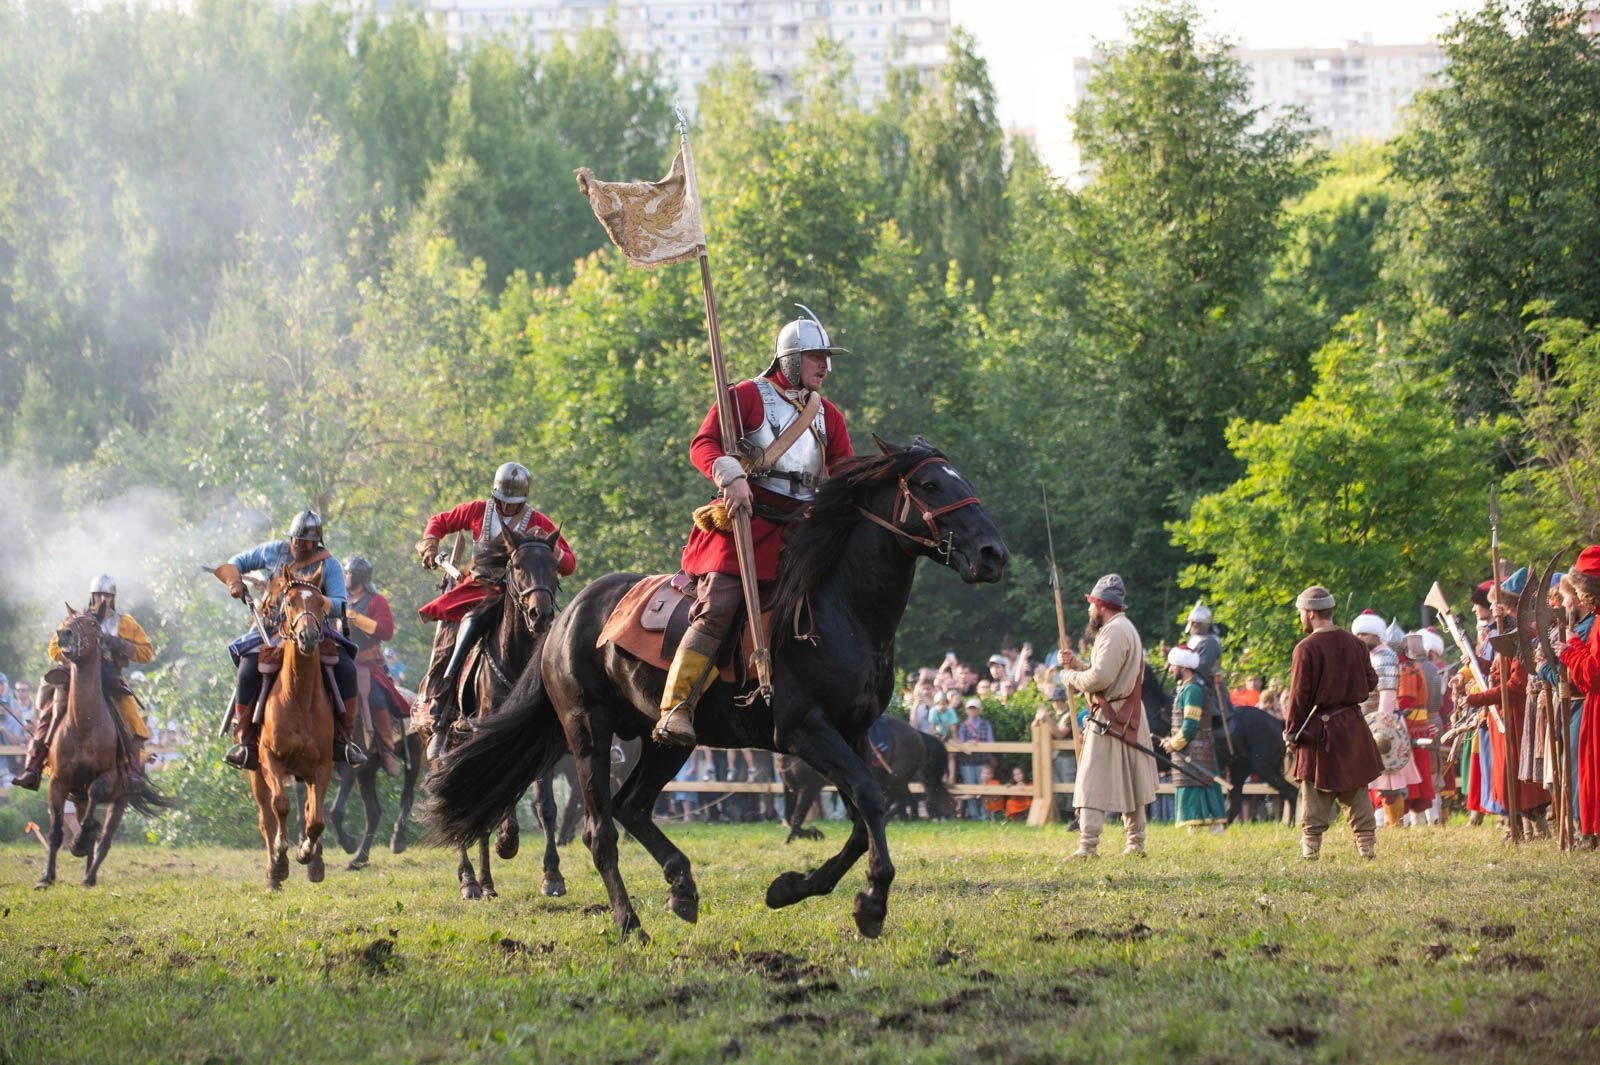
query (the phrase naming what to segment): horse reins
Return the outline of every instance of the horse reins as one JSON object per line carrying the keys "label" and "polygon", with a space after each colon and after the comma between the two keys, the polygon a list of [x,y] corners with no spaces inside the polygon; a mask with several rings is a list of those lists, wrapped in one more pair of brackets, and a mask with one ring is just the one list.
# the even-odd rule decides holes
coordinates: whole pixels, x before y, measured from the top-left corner
{"label": "horse reins", "polygon": [[[862,507],[857,507],[858,512],[870,521],[906,540],[936,552],[941,559],[948,559],[953,543],[953,533],[941,533],[936,518],[967,506],[980,504],[980,499],[974,495],[942,507],[931,508],[912,492],[908,480],[927,465],[935,463],[947,464],[947,460],[941,456],[934,456],[923,460],[907,472],[899,476],[899,489],[893,511],[897,512],[895,522],[888,521]],[[913,503],[932,537],[924,537],[903,529],[897,524],[911,518]]]}

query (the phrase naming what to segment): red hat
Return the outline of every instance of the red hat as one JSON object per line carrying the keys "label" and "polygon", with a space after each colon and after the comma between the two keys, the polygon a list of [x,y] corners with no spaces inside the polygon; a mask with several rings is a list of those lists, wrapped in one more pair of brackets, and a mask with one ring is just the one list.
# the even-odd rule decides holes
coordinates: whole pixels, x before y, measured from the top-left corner
{"label": "red hat", "polygon": [[1580,554],[1572,567],[1574,571],[1584,573],[1591,576],[1600,577],[1600,545],[1588,545]]}

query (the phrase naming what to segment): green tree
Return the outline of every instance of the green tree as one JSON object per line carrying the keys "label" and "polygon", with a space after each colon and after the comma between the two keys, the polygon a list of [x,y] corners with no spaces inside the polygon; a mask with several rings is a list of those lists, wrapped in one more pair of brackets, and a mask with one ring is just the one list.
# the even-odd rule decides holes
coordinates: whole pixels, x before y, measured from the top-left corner
{"label": "green tree", "polygon": [[1575,540],[1600,541],[1600,410],[1594,399],[1600,392],[1600,333],[1589,324],[1569,319],[1537,318],[1528,325],[1528,343],[1535,356],[1528,371],[1520,375],[1514,387],[1512,401],[1524,449],[1523,466],[1507,479],[1517,505],[1507,509],[1511,527],[1523,534],[1517,542],[1549,552]]}
{"label": "green tree", "polygon": [[1244,472],[1234,484],[1196,500],[1185,519],[1170,526],[1176,542],[1208,562],[1188,566],[1181,583],[1198,591],[1229,626],[1228,650],[1237,659],[1245,654],[1262,668],[1284,668],[1297,638],[1292,603],[1300,589],[1315,582],[1330,588],[1341,603],[1340,616],[1369,607],[1387,616],[1410,620],[1435,579],[1460,587],[1481,568],[1491,457],[1508,427],[1481,421],[1458,423],[1443,394],[1440,377],[1423,375],[1386,350],[1381,324],[1358,316],[1347,321],[1348,337],[1331,342],[1316,357],[1317,384],[1308,396],[1276,422],[1236,420],[1228,430],[1228,444]]}
{"label": "green tree", "polygon": [[1418,97],[1412,126],[1394,148],[1394,170],[1407,189],[1398,211],[1398,246],[1391,255],[1393,280],[1412,310],[1420,343],[1434,365],[1448,370],[1460,405],[1467,411],[1504,410],[1528,352],[1524,312],[1531,303],[1545,302],[1552,316],[1591,321],[1600,316],[1600,158],[1600,66],[1593,61],[1593,39],[1583,32],[1585,4],[1527,0],[1514,4],[1493,0],[1460,18],[1442,40],[1448,64],[1437,87]]}

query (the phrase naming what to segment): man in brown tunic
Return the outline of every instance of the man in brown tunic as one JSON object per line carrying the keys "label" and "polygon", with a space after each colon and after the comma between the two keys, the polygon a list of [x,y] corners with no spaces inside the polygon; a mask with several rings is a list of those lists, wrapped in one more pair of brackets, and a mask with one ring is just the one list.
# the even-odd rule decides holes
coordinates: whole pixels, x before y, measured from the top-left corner
{"label": "man in brown tunic", "polygon": [[1285,727],[1286,738],[1294,752],[1294,774],[1301,783],[1302,859],[1317,861],[1324,834],[1334,814],[1336,803],[1345,807],[1353,829],[1358,853],[1369,860],[1375,857],[1375,815],[1366,785],[1383,771],[1380,754],[1359,708],[1378,681],[1367,649],[1359,639],[1336,626],[1332,618],[1334,598],[1326,588],[1311,585],[1295,600],[1305,637],[1294,649]]}

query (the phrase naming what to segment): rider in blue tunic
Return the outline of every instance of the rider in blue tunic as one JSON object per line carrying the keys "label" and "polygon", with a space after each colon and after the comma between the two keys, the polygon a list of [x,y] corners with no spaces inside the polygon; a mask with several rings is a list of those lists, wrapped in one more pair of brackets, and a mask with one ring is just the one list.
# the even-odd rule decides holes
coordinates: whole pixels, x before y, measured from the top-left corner
{"label": "rider in blue tunic", "polygon": [[[323,546],[322,520],[315,511],[303,510],[292,522],[287,539],[263,542],[236,555],[214,571],[236,599],[245,597],[244,573],[267,572],[269,579],[285,578],[317,586],[331,604],[324,630],[324,649],[337,648],[338,661],[333,670],[342,712],[335,715],[334,761],[355,767],[364,764],[367,756],[350,740],[357,711],[358,685],[354,659],[355,645],[337,628],[334,619],[343,616],[348,592],[342,567]],[[237,768],[251,770],[259,768],[258,737],[254,720],[256,707],[263,702],[271,686],[270,678],[264,687],[259,655],[265,640],[255,627],[228,646],[238,668],[234,712],[235,746],[228,751],[223,761]],[[270,636],[277,637],[278,619],[267,613],[262,618]]]}

